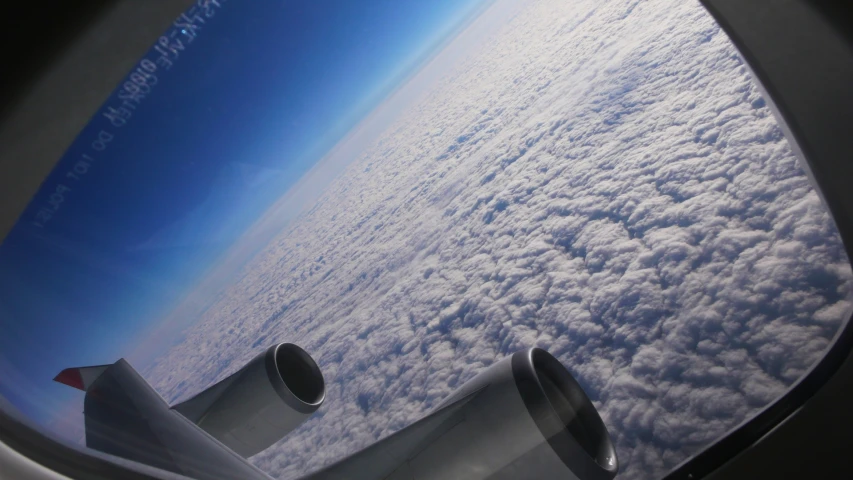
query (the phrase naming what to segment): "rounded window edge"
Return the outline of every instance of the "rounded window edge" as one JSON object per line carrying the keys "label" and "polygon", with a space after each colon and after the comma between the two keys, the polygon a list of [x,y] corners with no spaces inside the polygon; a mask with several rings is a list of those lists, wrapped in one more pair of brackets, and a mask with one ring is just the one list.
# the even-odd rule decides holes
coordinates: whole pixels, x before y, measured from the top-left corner
{"label": "rounded window edge", "polygon": [[[853,95],[834,96],[829,110],[817,111],[828,103],[815,104],[813,95],[829,96],[853,82],[853,46],[850,35],[853,25],[831,20],[831,5],[795,0],[768,7],[763,5],[726,0],[699,0],[739,52],[810,181],[835,222],[849,259],[853,259],[853,190],[841,186],[853,176],[849,161],[853,156],[853,136],[845,135],[837,125],[850,125],[843,118],[853,118]],[[697,480],[708,476],[760,441],[793,416],[831,380],[846,362],[853,362],[853,312],[847,312],[823,357],[777,399],[715,441],[681,463],[664,476],[665,480]],[[796,42],[798,48],[783,50],[787,43]],[[837,55],[845,56],[840,63]]]}

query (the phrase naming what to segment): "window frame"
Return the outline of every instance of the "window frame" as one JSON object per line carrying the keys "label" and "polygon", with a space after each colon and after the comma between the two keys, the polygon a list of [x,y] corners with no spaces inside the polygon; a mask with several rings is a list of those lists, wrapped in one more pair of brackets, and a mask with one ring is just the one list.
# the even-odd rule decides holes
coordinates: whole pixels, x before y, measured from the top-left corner
{"label": "window frame", "polygon": [[[853,260],[853,137],[848,129],[853,123],[853,94],[848,93],[853,79],[853,7],[835,1],[781,0],[766,2],[731,0],[699,0],[731,40],[746,62],[815,188],[828,208],[840,234],[849,260]],[[853,323],[848,315],[822,359],[815,364],[779,398],[665,475],[664,480],[690,480],[708,477],[739,455],[743,455],[774,436],[776,441],[805,443],[787,427],[795,417],[816,414],[803,407],[833,381],[838,384],[838,374],[844,366],[853,364]],[[830,473],[840,462],[825,462],[826,445],[805,445],[801,448],[810,448],[819,453],[809,476],[820,477],[821,468]],[[848,407],[853,392],[846,383],[841,391],[834,386],[831,408],[836,412]],[[766,463],[765,467],[778,469],[784,479],[792,475],[790,459],[778,458]],[[850,430],[853,425],[839,425],[840,429]],[[774,476],[764,469],[762,476]],[[808,453],[802,450],[801,457],[808,457]],[[737,469],[728,475],[739,475]],[[834,441],[826,436],[824,442]]]}
{"label": "window frame", "polygon": [[[45,17],[41,8],[17,2],[2,6],[4,22],[40,26],[40,41],[21,46],[10,39],[3,44],[27,54],[4,53],[8,70],[17,75],[5,81],[7,90],[0,105],[0,134],[26,117],[45,121],[46,130],[26,133],[12,146],[0,144],[0,192],[9,192],[0,197],[0,234],[5,236],[56,161],[134,62],[193,0],[165,2],[121,2],[117,0],[82,0],[65,2],[65,13],[53,17],[62,19],[45,27],[38,23]],[[846,133],[839,125],[853,125],[853,94],[838,94],[853,83],[853,28],[849,8],[830,1],[780,0],[773,3],[736,0],[700,0],[744,57],[778,117],[836,223],[849,258],[853,258],[853,187],[853,142],[853,132]],[[803,407],[834,379],[843,365],[853,364],[853,324],[847,319],[823,358],[777,400],[666,475],[665,480],[697,479],[709,476],[736,457],[785,430],[779,426],[806,411]],[[57,473],[79,478],[186,478],[88,449],[53,437],[14,412],[0,400],[0,442]],[[67,82],[69,69],[93,69],[103,81],[89,86],[89,96],[66,95],[84,86]],[[40,97],[65,92],[69,115],[57,115]],[[101,44],[93,44],[87,32],[95,31],[126,47],[108,55]],[[50,134],[55,155],[37,149],[38,139]],[[84,52],[90,63],[67,62]],[[29,179],[22,188],[11,188],[23,176]],[[815,97],[835,95],[830,103]],[[839,399],[838,408],[847,408],[848,403]],[[853,431],[853,424],[841,427]],[[34,159],[21,163],[20,158]]]}

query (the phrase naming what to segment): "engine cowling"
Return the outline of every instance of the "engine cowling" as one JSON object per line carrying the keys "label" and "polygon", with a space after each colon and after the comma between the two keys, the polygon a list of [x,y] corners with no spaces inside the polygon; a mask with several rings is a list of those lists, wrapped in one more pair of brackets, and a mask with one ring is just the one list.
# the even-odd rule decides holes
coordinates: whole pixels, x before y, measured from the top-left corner
{"label": "engine cowling", "polygon": [[321,406],[325,398],[325,383],[321,372],[315,361],[300,347],[286,342],[271,347],[251,360],[248,364],[233,374],[186,401],[171,407],[235,452],[246,458],[256,454],[270,446],[302,423]]}
{"label": "engine cowling", "polygon": [[436,410],[480,390],[464,407],[463,419],[408,462],[406,467],[396,472],[401,478],[428,479],[464,478],[513,479],[561,478],[587,480],[610,480],[619,471],[616,453],[604,423],[584,391],[564,366],[545,350],[533,348],[518,352],[498,362],[476,376],[447,398]]}

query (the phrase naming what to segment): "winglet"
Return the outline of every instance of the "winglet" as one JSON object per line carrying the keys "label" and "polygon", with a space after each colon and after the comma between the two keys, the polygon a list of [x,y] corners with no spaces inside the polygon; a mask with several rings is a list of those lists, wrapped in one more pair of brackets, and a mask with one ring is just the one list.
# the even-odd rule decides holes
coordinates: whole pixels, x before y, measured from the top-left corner
{"label": "winglet", "polygon": [[110,365],[102,365],[98,366],[69,368],[61,371],[53,380],[58,382],[78,389],[82,391],[87,391],[92,384]]}

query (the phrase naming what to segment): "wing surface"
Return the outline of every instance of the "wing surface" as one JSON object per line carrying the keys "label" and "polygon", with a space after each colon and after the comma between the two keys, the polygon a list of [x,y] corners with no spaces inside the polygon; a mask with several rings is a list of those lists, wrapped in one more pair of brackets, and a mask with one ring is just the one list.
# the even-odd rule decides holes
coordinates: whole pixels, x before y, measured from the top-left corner
{"label": "wing surface", "polygon": [[57,381],[85,391],[84,406],[84,421],[86,433],[86,446],[99,451],[200,480],[219,480],[225,478],[260,480],[271,480],[268,476],[169,407],[154,389],[124,360],[120,359],[113,365],[67,369],[56,376]]}
{"label": "wing surface", "polygon": [[474,392],[438,409],[427,416],[397,432],[344,459],[321,470],[301,478],[300,480],[379,480],[389,477],[402,467],[412,458],[453,427],[464,420],[463,407],[480,393],[482,388]]}

